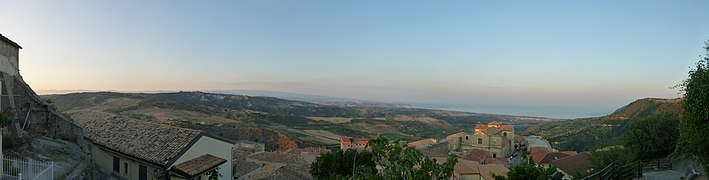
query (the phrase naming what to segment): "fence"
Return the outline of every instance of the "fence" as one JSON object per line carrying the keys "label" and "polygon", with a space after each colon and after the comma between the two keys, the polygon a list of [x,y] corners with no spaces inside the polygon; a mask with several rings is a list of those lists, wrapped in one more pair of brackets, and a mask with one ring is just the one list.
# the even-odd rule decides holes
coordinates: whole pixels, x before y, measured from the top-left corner
{"label": "fence", "polygon": [[672,170],[672,159],[657,159],[659,160],[648,161],[644,161],[643,164],[644,165],[643,170]]}
{"label": "fence", "polygon": [[582,180],[593,180],[600,179],[598,180],[607,179],[632,179],[641,176],[642,172],[642,168],[641,161],[637,161],[626,164],[622,166],[616,161],[598,171],[592,174],[582,178]]}
{"label": "fence", "polygon": [[19,159],[15,158],[3,157],[2,172],[2,179],[32,180],[53,180],[54,178],[53,169],[54,171],[54,162],[37,161],[30,159]]}

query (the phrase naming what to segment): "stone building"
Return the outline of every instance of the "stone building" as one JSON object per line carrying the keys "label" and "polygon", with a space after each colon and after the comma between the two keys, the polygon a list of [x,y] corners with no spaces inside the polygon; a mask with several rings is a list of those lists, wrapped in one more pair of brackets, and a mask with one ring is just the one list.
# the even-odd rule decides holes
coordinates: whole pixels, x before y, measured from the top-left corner
{"label": "stone building", "polygon": [[514,153],[514,141],[515,135],[513,126],[509,125],[503,125],[498,122],[492,122],[487,124],[477,124],[475,127],[474,132],[470,133],[464,132],[451,135],[447,137],[449,144],[449,149],[454,152],[466,152],[473,149],[483,150],[489,152],[491,158],[500,157],[506,157]]}

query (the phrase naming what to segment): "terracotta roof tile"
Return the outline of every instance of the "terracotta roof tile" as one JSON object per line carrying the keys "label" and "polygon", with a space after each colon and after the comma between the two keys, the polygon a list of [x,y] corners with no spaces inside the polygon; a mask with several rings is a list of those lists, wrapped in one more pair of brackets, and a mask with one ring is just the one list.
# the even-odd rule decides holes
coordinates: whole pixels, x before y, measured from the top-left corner
{"label": "terracotta roof tile", "polygon": [[166,166],[176,160],[181,153],[183,149],[187,148],[204,134],[199,131],[159,124],[150,123],[108,113],[93,111],[84,111],[82,112],[73,113],[71,117],[83,128],[85,137],[90,141],[94,143],[109,149],[115,151],[162,166]]}
{"label": "terracotta roof tile", "polygon": [[509,163],[509,161],[505,158],[501,157],[497,157],[495,158],[489,158],[485,160],[485,163],[488,164],[497,164],[508,165]]}
{"label": "terracotta roof tile", "polygon": [[454,167],[454,172],[461,174],[473,174],[480,173],[479,166],[479,162],[460,159],[462,160],[458,160],[458,162]]}
{"label": "terracotta roof tile", "polygon": [[472,149],[467,152],[463,154],[462,154],[460,158],[463,159],[472,161],[476,161],[481,162],[486,159],[489,155],[489,152],[487,151],[476,149]]}
{"label": "terracotta roof tile", "polygon": [[228,161],[227,160],[208,154],[206,154],[201,156],[184,162],[174,166],[172,170],[180,174],[187,175],[193,177],[199,175],[220,165]]}
{"label": "terracotta roof tile", "polygon": [[484,131],[485,134],[489,135],[493,135],[498,133],[502,131],[498,128],[492,127],[488,127],[490,128],[486,128]]}
{"label": "terracotta roof tile", "polygon": [[485,179],[493,179],[495,178],[491,175],[493,174],[507,177],[506,176],[509,171],[509,169],[503,165],[499,164],[487,164],[485,165],[480,165],[479,167],[481,176]]}
{"label": "terracotta roof tile", "polygon": [[587,172],[591,167],[592,169],[592,165],[589,160],[590,155],[588,152],[585,152],[562,158],[561,159],[552,161],[551,164],[552,164],[568,174],[573,174],[577,172]]}
{"label": "terracotta roof tile", "polygon": [[449,140],[460,137],[465,135],[465,132],[461,132],[457,133],[447,136],[448,141]]}
{"label": "terracotta roof tile", "polygon": [[549,149],[544,147],[532,147],[530,151],[529,155],[535,163],[539,164],[540,161],[545,157],[548,152],[549,154]]}
{"label": "terracotta roof tile", "polygon": [[500,126],[500,129],[504,131],[512,131],[514,128],[514,126],[508,125],[504,125]]}

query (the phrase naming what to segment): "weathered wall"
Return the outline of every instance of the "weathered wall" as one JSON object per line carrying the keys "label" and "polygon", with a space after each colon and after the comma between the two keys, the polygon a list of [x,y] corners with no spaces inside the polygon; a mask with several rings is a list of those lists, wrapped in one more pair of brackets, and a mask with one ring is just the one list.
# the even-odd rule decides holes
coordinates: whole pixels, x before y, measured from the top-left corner
{"label": "weathered wall", "polygon": [[11,45],[10,45],[3,41],[0,41],[0,72],[4,72],[10,75],[17,75],[19,72],[19,59],[18,57],[19,53],[19,49]]}

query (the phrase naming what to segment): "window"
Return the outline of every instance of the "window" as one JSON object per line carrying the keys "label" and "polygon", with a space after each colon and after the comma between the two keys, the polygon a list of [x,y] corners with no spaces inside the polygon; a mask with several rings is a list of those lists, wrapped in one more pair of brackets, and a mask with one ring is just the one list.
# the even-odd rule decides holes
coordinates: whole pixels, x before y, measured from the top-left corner
{"label": "window", "polygon": [[469,138],[468,136],[465,137],[467,141]]}
{"label": "window", "polygon": [[128,164],[126,163],[124,163],[124,173],[127,174],[128,172]]}
{"label": "window", "polygon": [[493,153],[493,158],[496,158],[496,153]]}
{"label": "window", "polygon": [[503,132],[503,136],[507,137],[505,136],[507,136],[507,132]]}
{"label": "window", "polygon": [[482,144],[482,138],[478,138],[478,144]]}
{"label": "window", "polygon": [[113,159],[113,171],[117,172],[118,174],[120,171],[120,160],[119,158],[114,156]]}
{"label": "window", "polygon": [[139,180],[147,180],[147,167],[142,165],[139,165]]}

